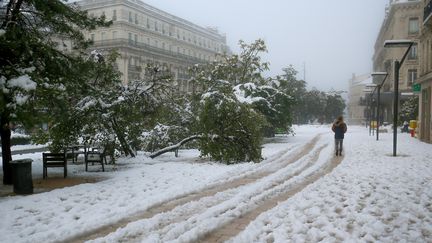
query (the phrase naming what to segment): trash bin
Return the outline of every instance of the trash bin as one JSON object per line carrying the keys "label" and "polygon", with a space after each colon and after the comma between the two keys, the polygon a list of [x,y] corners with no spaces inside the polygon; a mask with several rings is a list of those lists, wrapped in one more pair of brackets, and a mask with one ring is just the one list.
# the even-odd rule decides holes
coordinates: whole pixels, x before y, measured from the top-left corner
{"label": "trash bin", "polygon": [[409,125],[409,127],[413,129],[417,128],[417,120],[410,120]]}
{"label": "trash bin", "polygon": [[415,131],[418,125],[417,124],[417,120],[410,120],[409,125],[410,129],[411,137],[415,137]]}
{"label": "trash bin", "polygon": [[24,159],[20,160],[14,160],[10,162],[10,163],[12,167],[13,185],[14,193],[19,194],[32,194],[33,192],[32,171],[32,164],[33,160],[31,159]]}

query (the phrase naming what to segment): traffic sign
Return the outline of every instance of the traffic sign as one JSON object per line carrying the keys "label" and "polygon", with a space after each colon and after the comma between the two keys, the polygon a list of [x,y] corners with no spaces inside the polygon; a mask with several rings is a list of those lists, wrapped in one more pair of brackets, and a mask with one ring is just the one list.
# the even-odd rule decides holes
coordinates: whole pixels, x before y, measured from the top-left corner
{"label": "traffic sign", "polygon": [[421,84],[417,83],[419,84],[413,84],[412,87],[412,91],[415,92],[420,92],[421,90]]}

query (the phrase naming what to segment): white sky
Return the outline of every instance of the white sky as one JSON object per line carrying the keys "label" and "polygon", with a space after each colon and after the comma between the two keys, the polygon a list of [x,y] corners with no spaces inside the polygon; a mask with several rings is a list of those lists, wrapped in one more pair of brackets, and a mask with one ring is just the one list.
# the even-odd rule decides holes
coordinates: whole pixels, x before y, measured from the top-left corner
{"label": "white sky", "polygon": [[216,26],[222,32],[227,34],[228,43],[233,51],[238,50],[237,41],[241,39],[249,42],[262,37],[266,42],[269,52],[264,58],[271,63],[270,75],[280,74],[283,67],[293,64],[299,72],[299,78],[303,78],[303,63],[306,63],[306,79],[309,85],[324,90],[328,90],[332,88],[339,90],[347,90],[348,81],[353,73],[361,74],[371,72],[372,64],[373,45],[384,17],[385,6],[389,0],[264,0],[183,0],[179,1],[167,0],[142,0],[145,2],[160,9],[193,22],[202,26]]}

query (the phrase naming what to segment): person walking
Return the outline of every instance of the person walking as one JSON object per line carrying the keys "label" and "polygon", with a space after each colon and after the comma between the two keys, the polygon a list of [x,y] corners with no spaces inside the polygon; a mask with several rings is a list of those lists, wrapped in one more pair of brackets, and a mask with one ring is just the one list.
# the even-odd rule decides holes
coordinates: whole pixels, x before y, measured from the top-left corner
{"label": "person walking", "polygon": [[404,121],[402,131],[403,132],[409,133],[409,123],[406,121]]}
{"label": "person walking", "polygon": [[343,144],[344,134],[345,134],[347,130],[347,126],[344,122],[343,120],[343,116],[339,116],[333,124],[332,126],[332,130],[335,134],[335,146],[336,156],[341,156],[342,154]]}

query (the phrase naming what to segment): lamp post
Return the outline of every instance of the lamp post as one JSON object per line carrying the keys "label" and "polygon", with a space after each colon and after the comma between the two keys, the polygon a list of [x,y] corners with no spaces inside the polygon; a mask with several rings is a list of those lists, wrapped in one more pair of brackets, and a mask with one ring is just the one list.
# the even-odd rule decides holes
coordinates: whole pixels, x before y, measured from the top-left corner
{"label": "lamp post", "polygon": [[[375,106],[374,108],[375,99],[373,97],[377,87],[377,85],[372,83],[373,84],[366,84],[366,88],[370,89],[374,88],[373,91],[369,91],[371,92],[370,97],[370,104],[371,104],[370,108],[372,115],[371,117],[374,117],[375,113]],[[371,135],[371,131],[373,136],[375,131],[376,130],[372,129],[372,119],[370,119],[370,124],[369,135]]]}
{"label": "lamp post", "polygon": [[[372,107],[372,96],[373,90],[366,86],[366,88],[362,90],[365,94],[367,107],[367,126],[369,126],[369,137],[371,134],[371,119],[372,111],[371,113]],[[370,97],[367,97],[368,96]]]}
{"label": "lamp post", "polygon": [[380,117],[380,95],[381,89],[386,80],[388,76],[388,73],[386,72],[374,72],[370,75],[373,77],[380,77],[385,76],[380,84],[376,84],[377,94],[377,121],[376,134],[376,138],[377,142],[379,139],[379,135]]}
{"label": "lamp post", "polygon": [[395,59],[394,66],[394,93],[393,116],[393,156],[397,156],[397,132],[398,114],[399,92],[399,74],[400,68],[402,65],[412,47],[412,46],[416,43],[410,40],[387,40],[383,43],[385,48],[403,47],[407,48],[401,60],[400,61],[396,60]]}

